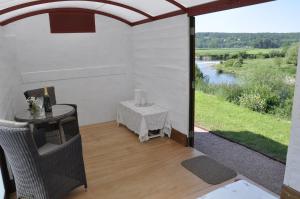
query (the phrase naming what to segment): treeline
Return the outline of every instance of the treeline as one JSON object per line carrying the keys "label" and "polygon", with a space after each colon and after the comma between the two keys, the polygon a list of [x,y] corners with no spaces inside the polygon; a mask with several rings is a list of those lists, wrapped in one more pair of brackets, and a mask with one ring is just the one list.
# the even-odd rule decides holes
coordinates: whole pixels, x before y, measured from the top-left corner
{"label": "treeline", "polygon": [[273,49],[268,51],[263,51],[259,52],[253,51],[255,50],[248,51],[245,49],[241,49],[240,51],[228,52],[224,51],[223,53],[219,52],[214,54],[209,52],[207,53],[204,51],[200,52],[196,52],[196,58],[202,60],[208,59],[211,60],[221,60],[236,59],[240,58],[245,59],[250,59],[265,58],[284,57],[289,48],[283,48],[281,49],[276,49],[278,50]]}
{"label": "treeline", "polygon": [[289,46],[293,43],[300,42],[300,33],[219,33],[205,32],[203,33],[196,33],[196,48],[261,48],[265,49],[272,48],[277,48]]}

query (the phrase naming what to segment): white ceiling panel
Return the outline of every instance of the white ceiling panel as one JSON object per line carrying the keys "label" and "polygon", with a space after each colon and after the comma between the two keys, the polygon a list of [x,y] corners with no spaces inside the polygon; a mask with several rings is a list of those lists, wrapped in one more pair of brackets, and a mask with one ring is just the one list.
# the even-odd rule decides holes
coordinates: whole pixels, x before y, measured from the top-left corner
{"label": "white ceiling panel", "polygon": [[[60,0],[62,1],[40,4],[31,6],[11,11],[0,16],[0,22],[20,15],[35,11],[57,8],[80,8],[100,11],[117,16],[121,18],[130,22],[138,22],[147,19],[147,14],[151,16],[157,16],[180,10],[179,7],[171,3],[166,0],[109,0],[111,1],[129,6],[146,13],[145,15],[135,11],[119,6],[97,2],[93,2],[93,0]],[[11,7],[17,5],[29,2],[42,1],[40,0],[0,0],[0,10]],[[219,0],[175,0],[180,4],[187,8],[189,8],[194,6],[201,5],[211,2],[217,1]]]}
{"label": "white ceiling panel", "polygon": [[57,8],[83,8],[87,9],[96,10],[100,8],[105,4],[101,3],[93,2],[73,1],[65,1],[61,2],[57,2],[42,4],[28,7],[20,9],[4,14],[0,16],[0,21],[3,21],[10,18],[14,17],[31,12],[41,10]]}
{"label": "white ceiling panel", "polygon": [[20,4],[29,2],[38,1],[36,0],[0,0],[0,8],[1,10],[6,8],[14,6]]}
{"label": "white ceiling panel", "polygon": [[170,3],[165,0],[111,0],[117,2],[134,7],[135,8],[145,12],[153,16],[155,16],[179,10],[180,9],[176,6]]}
{"label": "white ceiling panel", "polygon": [[133,11],[120,7],[108,4],[105,4],[105,5],[101,7],[98,9],[97,10],[112,14],[120,17],[127,20],[127,21],[131,22],[135,22],[137,21],[146,19],[146,17],[145,16]]}
{"label": "white ceiling panel", "polygon": [[204,4],[207,3],[209,3],[217,0],[176,0],[177,2],[188,8],[191,7]]}

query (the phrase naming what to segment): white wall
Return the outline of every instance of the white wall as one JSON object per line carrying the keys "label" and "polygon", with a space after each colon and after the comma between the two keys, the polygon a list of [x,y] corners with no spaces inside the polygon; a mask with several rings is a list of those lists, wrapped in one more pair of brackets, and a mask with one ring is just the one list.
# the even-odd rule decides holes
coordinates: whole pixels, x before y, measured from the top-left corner
{"label": "white wall", "polygon": [[134,88],[141,88],[146,90],[149,100],[169,109],[170,113],[170,117],[174,128],[183,133],[188,134],[189,105],[189,18],[185,15],[179,16],[137,26],[133,28],[133,34],[132,38],[133,42],[134,81]]}
{"label": "white wall", "polygon": [[48,86],[55,86],[57,101],[59,103],[74,103],[78,105],[79,119],[81,125],[110,121],[116,119],[116,106],[119,101],[126,100],[132,97],[131,70],[131,27],[118,21],[102,16],[96,15],[96,33],[64,34],[50,34],[49,19],[47,13],[19,21],[4,27],[8,33],[16,37],[15,47],[16,51],[17,65],[22,77],[23,90]]}
{"label": "white wall", "polygon": [[299,156],[300,152],[300,102],[300,50],[299,48],[297,74],[296,81],[296,85],[294,99],[292,118],[292,123],[291,134],[290,143],[288,149],[287,161],[286,168],[284,183],[286,185],[300,192],[300,160]]}
{"label": "white wall", "polygon": [[5,32],[3,28],[0,28],[0,119],[13,119],[14,113],[18,108],[20,104],[19,98],[20,90],[20,74],[17,70],[15,66],[15,61],[16,61],[14,45],[15,39],[14,37],[9,35]]}
{"label": "white wall", "polygon": [[174,128],[188,135],[189,101],[189,22],[187,15],[174,17],[138,26],[133,28],[113,19],[102,16],[96,15],[96,33],[70,34],[50,34],[48,14],[44,14],[24,19],[4,27],[7,34],[14,36],[15,40],[12,45],[15,52],[16,65],[21,74],[22,84],[22,92],[29,89],[47,86],[55,86],[57,103],[74,103],[78,105],[79,111],[79,120],[81,125],[110,121],[116,119],[116,109],[119,102],[133,98],[133,88],[143,88],[147,90],[150,101],[155,102],[169,109],[172,123]]}

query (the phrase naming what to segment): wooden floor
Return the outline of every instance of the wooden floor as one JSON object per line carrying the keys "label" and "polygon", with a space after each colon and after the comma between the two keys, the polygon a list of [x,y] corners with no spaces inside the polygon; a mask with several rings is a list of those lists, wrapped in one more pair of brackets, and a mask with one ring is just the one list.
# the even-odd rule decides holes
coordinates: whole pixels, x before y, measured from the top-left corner
{"label": "wooden floor", "polygon": [[86,193],[82,187],[72,192],[67,198],[70,199],[96,199],[100,198],[109,199],[140,199],[144,198],[151,199],[165,199],[169,198],[176,199],[195,199],[200,196],[217,188],[217,186],[213,186],[206,183],[181,166],[182,161],[201,154],[201,153],[191,148],[184,147],[169,139],[165,138],[157,138],[144,143],[140,143],[137,136],[124,127],[117,127],[115,121],[103,124],[88,126],[81,128],[81,132],[83,140],[84,156],[88,181],[88,190]]}

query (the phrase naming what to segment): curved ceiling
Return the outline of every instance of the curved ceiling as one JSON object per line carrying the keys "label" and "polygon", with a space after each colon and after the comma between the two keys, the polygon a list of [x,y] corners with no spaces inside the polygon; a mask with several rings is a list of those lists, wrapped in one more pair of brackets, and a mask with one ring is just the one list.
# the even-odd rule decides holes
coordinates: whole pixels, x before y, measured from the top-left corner
{"label": "curved ceiling", "polygon": [[0,5],[0,25],[5,25],[21,19],[39,14],[52,12],[58,9],[83,9],[90,12],[107,16],[119,20],[132,26],[164,18],[187,13],[192,16],[200,14],[232,8],[270,1],[271,0],[242,0],[244,1],[236,0],[1,0]]}

